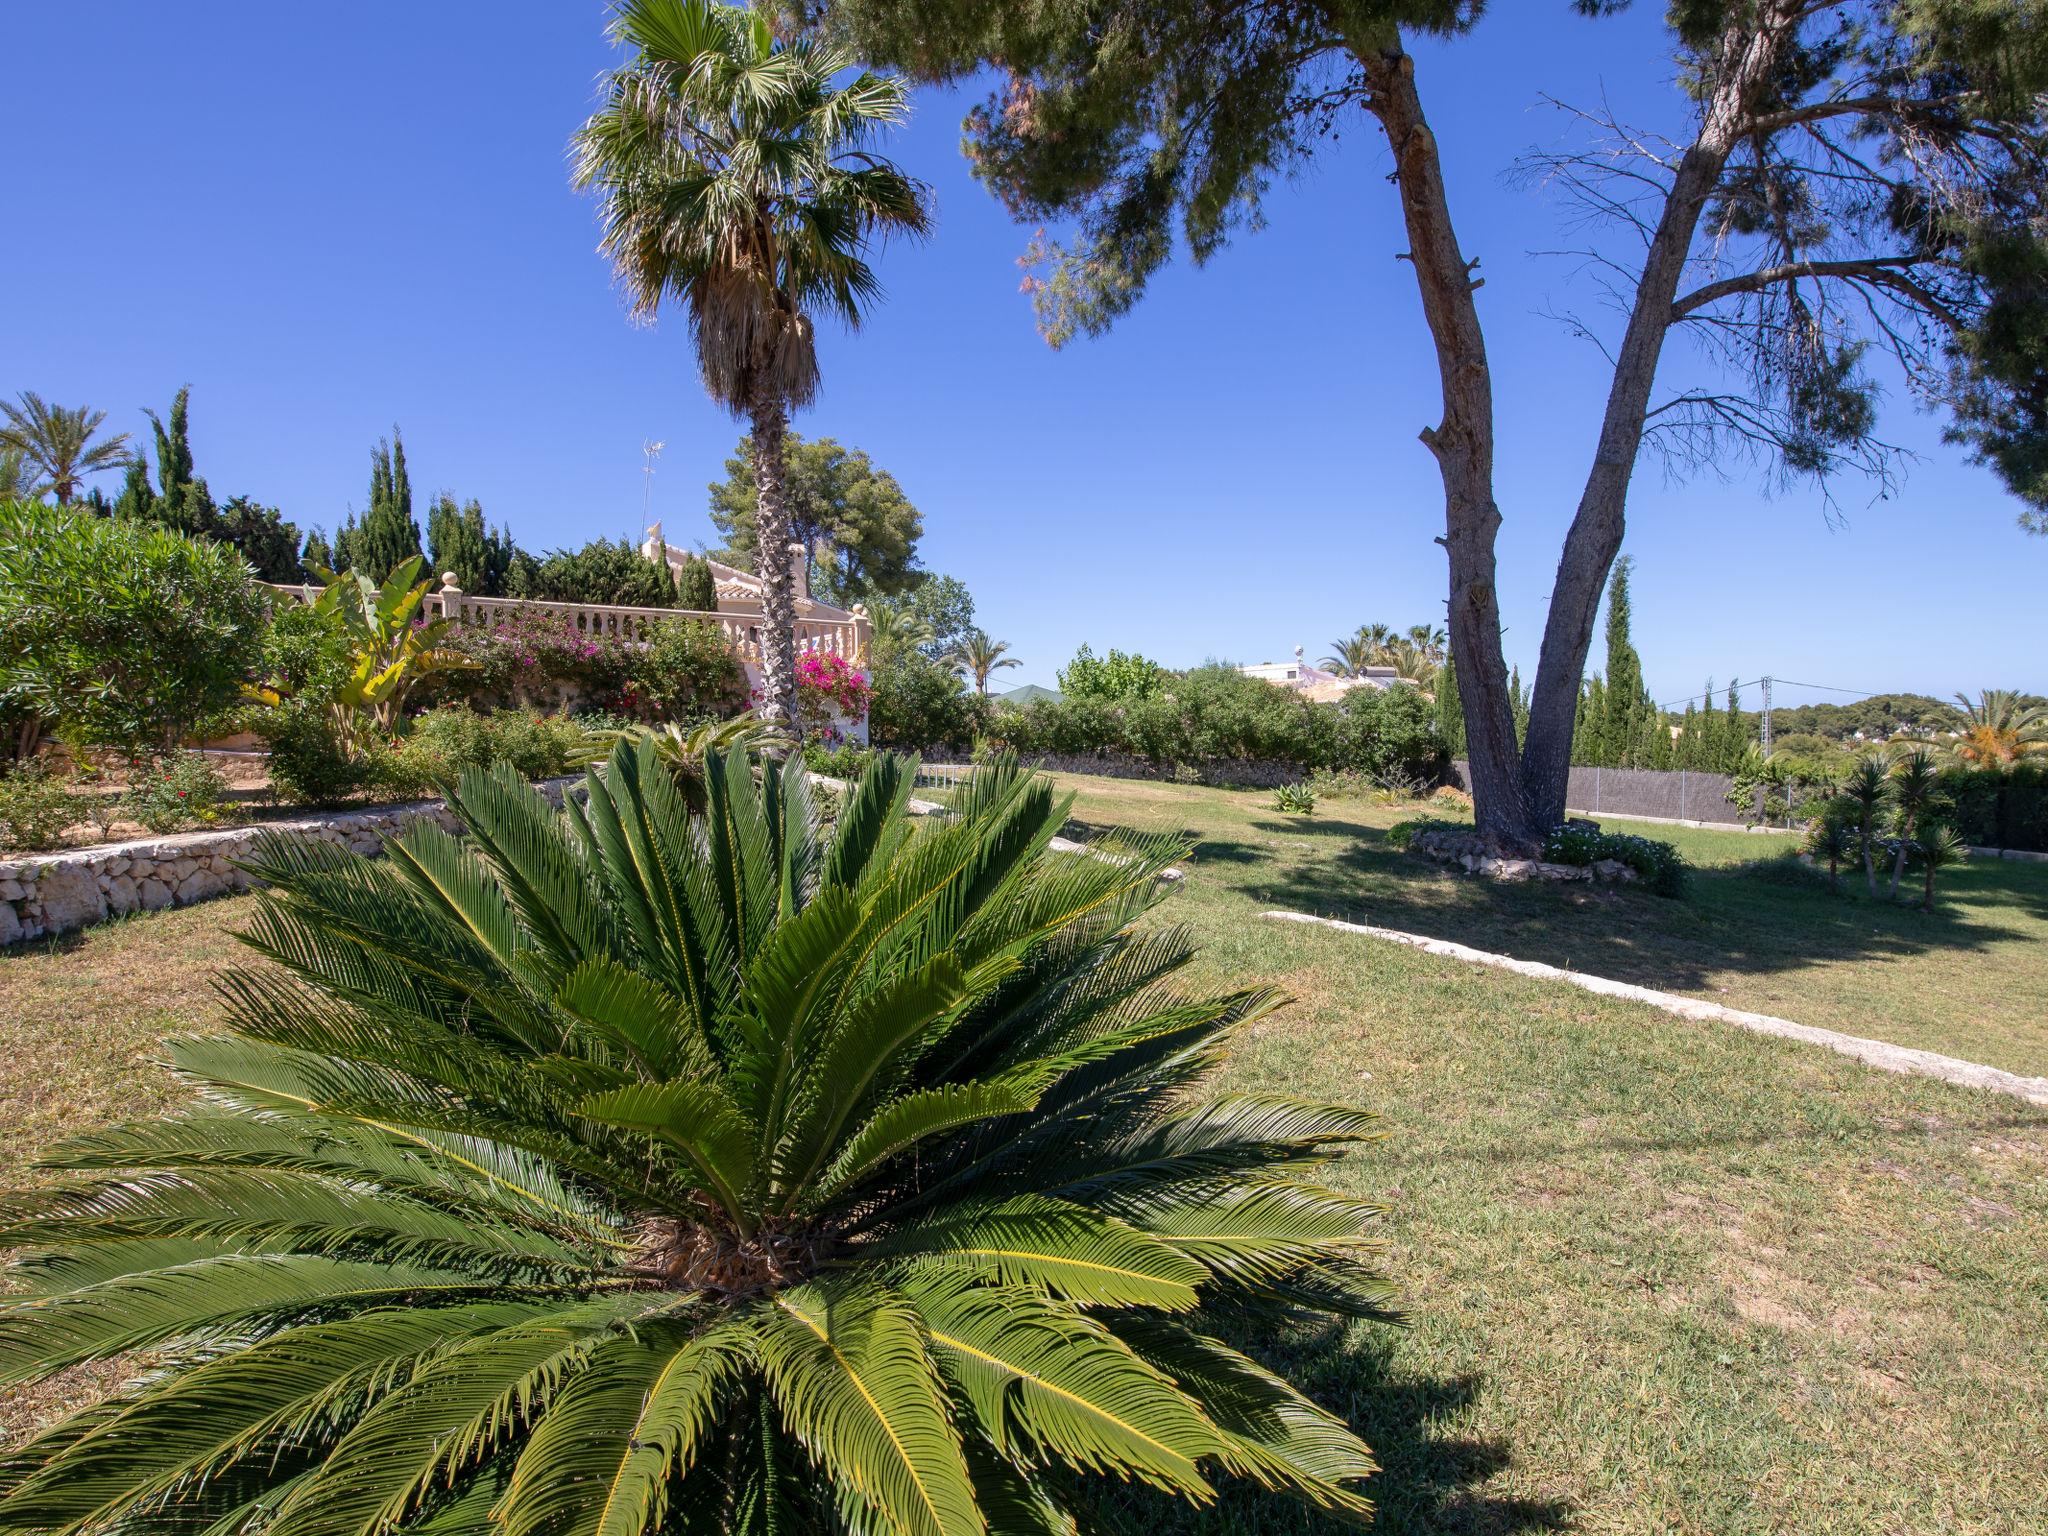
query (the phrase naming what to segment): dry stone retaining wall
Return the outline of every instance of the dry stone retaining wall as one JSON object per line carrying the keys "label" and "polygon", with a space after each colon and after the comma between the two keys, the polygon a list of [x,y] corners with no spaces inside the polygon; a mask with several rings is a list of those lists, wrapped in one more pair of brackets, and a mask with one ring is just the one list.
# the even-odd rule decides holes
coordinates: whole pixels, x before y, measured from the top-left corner
{"label": "dry stone retaining wall", "polygon": [[[236,828],[147,838],[0,861],[0,946],[57,935],[129,913],[186,905],[250,888],[252,878],[237,865],[261,834],[275,834],[344,846],[360,856],[380,854],[385,840],[423,819],[457,832],[461,824],[442,800],[427,801],[326,813]],[[541,783],[542,791],[558,801],[570,778]]]}

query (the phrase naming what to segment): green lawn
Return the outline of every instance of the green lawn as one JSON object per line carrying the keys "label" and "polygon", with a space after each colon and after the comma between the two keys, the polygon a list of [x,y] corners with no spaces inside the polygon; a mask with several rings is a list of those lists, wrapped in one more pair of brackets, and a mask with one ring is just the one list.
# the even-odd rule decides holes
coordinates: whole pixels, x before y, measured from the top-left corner
{"label": "green lawn", "polygon": [[[2041,1459],[2048,1423],[2048,1110],[1873,1070],[1828,1053],[1329,931],[1258,922],[1268,905],[1339,913],[1648,980],[1667,946],[1689,987],[1811,1021],[1903,1038],[1876,1018],[1849,1025],[1834,994],[1855,979],[1858,950],[1893,979],[1870,994],[1939,1047],[2040,1071],[2039,972],[2028,970],[2022,921],[2040,927],[2048,869],[1969,869],[1953,916],[1894,914],[1767,882],[1748,909],[1736,874],[1714,870],[1683,906],[1633,892],[1481,885],[1392,858],[1375,845],[1398,812],[1344,805],[1303,824],[1270,813],[1270,796],[1077,779],[1076,819],[1093,826],[1186,827],[1201,845],[1164,917],[1189,923],[1203,944],[1198,982],[1278,979],[1298,1001],[1244,1036],[1226,1083],[1366,1103],[1382,1111],[1388,1136],[1334,1170],[1333,1181],[1387,1201],[1387,1261],[1411,1321],[1259,1343],[1358,1427],[1381,1456],[1380,1529],[1405,1536],[1443,1532],[2026,1532],[2048,1529]],[[223,933],[251,909],[243,898],[115,925],[0,963],[0,1144],[10,1165],[63,1127],[158,1102],[165,1086],[143,1060],[161,1031],[214,1017],[204,979],[236,949]],[[1132,1495],[1111,1524],[1131,1536],[1248,1536],[1329,1528],[1289,1508],[1242,1496],[1193,1515]],[[1976,965],[2000,969],[1981,1006],[1931,998]],[[53,1412],[63,1392],[0,1401],[0,1424],[18,1428]],[[1784,928],[1825,919],[1834,949],[1804,964]],[[1686,834],[1701,862],[1728,839]],[[1731,959],[1714,957],[1714,934],[1742,937]]]}
{"label": "green lawn", "polygon": [[1312,819],[1278,814],[1268,794],[1077,778],[1076,820],[1090,827],[1182,828],[1199,841],[1200,887],[1215,898],[1364,921],[1962,1058],[2048,1077],[2048,1007],[2025,1003],[2048,998],[2048,864],[1978,859],[1942,873],[1934,914],[1864,895],[1860,871],[1843,877],[1843,896],[1830,894],[1822,877],[1790,861],[1790,837],[1613,821],[1609,828],[1672,841],[1697,868],[1688,900],[1667,901],[1615,888],[1476,880],[1391,851],[1384,844],[1385,830],[1417,810],[1327,799]]}

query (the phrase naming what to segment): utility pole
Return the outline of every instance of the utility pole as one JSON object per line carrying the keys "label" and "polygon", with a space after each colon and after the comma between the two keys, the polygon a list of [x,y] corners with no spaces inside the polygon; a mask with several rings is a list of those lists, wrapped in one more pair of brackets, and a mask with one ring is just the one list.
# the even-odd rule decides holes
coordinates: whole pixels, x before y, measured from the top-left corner
{"label": "utility pole", "polygon": [[1773,678],[1766,674],[1760,679],[1762,699],[1760,729],[1760,746],[1762,755],[1767,759],[1771,756],[1773,747],[1772,686]]}

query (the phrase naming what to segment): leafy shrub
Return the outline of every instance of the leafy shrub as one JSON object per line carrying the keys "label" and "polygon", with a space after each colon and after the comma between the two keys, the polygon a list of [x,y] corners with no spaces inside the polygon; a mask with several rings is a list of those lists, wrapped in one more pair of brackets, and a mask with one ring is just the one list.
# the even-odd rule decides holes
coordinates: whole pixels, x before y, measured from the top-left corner
{"label": "leafy shrub", "polygon": [[374,776],[371,757],[353,752],[344,740],[329,708],[310,692],[261,712],[254,724],[268,747],[268,773],[272,793],[288,803],[304,805],[332,805],[348,799],[366,789]]}
{"label": "leafy shrub", "polygon": [[806,742],[803,751],[804,761],[811,772],[849,781],[858,778],[875,756],[874,750],[851,741],[832,744],[812,740]]}
{"label": "leafy shrub", "polygon": [[153,833],[169,833],[215,823],[219,818],[221,804],[229,798],[228,784],[217,768],[200,752],[181,752],[139,761],[132,770],[129,786],[122,798],[122,809],[129,817]]}
{"label": "leafy shrub", "polygon": [[1570,823],[1553,829],[1546,839],[1542,857],[1548,862],[1584,867],[1612,859],[1632,869],[1652,892],[1667,897],[1683,896],[1689,876],[1688,864],[1672,844],[1633,835],[1606,832],[1582,823]]}
{"label": "leafy shrub", "polygon": [[966,690],[956,672],[914,650],[902,652],[878,668],[872,676],[869,703],[869,734],[875,745],[913,749],[968,749],[989,716],[987,701]]}
{"label": "leafy shrub", "polygon": [[1971,845],[2048,852],[2048,765],[2025,762],[2009,767],[1952,767],[1941,772],[1939,792],[1949,806],[1948,816],[1961,838]]}
{"label": "leafy shrub", "polygon": [[1113,648],[1105,656],[1097,659],[1090,646],[1084,644],[1067,666],[1057,673],[1060,692],[1069,698],[1121,701],[1150,697],[1164,689],[1168,675],[1158,664],[1136,653],[1127,654]]}
{"label": "leafy shrub", "polygon": [[41,758],[31,758],[0,771],[0,847],[12,850],[40,850],[58,846],[67,827],[81,819],[82,811],[70,786]]}
{"label": "leafy shrub", "polygon": [[745,672],[722,628],[708,620],[666,619],[652,626],[645,648],[628,656],[628,674],[620,690],[619,709],[650,719],[679,721],[732,716],[747,707],[748,686]]}
{"label": "leafy shrub", "polygon": [[708,776],[709,815],[690,819],[650,746],[616,753],[576,819],[516,783],[470,774],[456,800],[468,839],[420,826],[398,840],[408,858],[341,862],[289,841],[261,843],[251,864],[268,884],[248,940],[295,975],[228,975],[230,1035],[173,1040],[169,1055],[210,1097],[187,1114],[106,1131],[56,1156],[70,1178],[7,1201],[0,1246],[36,1249],[34,1297],[0,1313],[10,1379],[37,1382],[80,1364],[151,1351],[153,1368],[105,1403],[11,1450],[0,1523],[21,1530],[163,1525],[167,1480],[206,1457],[192,1525],[247,1508],[348,1527],[404,1504],[395,1530],[549,1532],[1070,1530],[1090,1483],[1139,1480],[1198,1504],[1232,1473],[1356,1522],[1371,1456],[1342,1421],[1215,1332],[1379,1315],[1387,1293],[1363,1241],[1380,1207],[1311,1175],[1376,1127],[1372,1114],[1268,1094],[1209,1097],[1201,1072],[1282,999],[1268,988],[1207,996],[1175,984],[1190,949],[1179,930],[1137,926],[1181,847],[1146,841],[1115,862],[1050,852],[1063,807],[1048,785],[999,769],[979,776],[942,827],[900,819],[906,764],[878,762],[831,829],[820,825],[799,775],[722,760]]}
{"label": "leafy shrub", "polygon": [[1038,701],[1027,707],[998,706],[989,717],[988,734],[1001,745],[1024,754],[1088,755],[1112,752],[1138,757],[1161,767],[1182,763],[1197,766],[1246,759],[1274,761],[1309,771],[1355,772],[1383,786],[1395,781],[1416,787],[1437,780],[1448,760],[1431,709],[1415,689],[1354,689],[1336,703],[1311,703],[1300,694],[1219,664],[1165,677],[1156,693],[1123,699],[1090,696]]}
{"label": "leafy shrub", "polygon": [[1312,786],[1304,783],[1280,786],[1276,792],[1275,803],[1276,811],[1287,814],[1312,815],[1317,807],[1317,792]]}
{"label": "leafy shrub", "polygon": [[414,720],[408,735],[377,758],[375,773],[378,786],[392,793],[426,796],[455,781],[465,769],[489,769],[503,764],[526,781],[558,777],[568,772],[587,736],[583,728],[571,719],[516,710],[485,714],[456,705],[430,711]]}
{"label": "leafy shrub", "polygon": [[100,516],[72,508],[0,503],[0,700],[12,710],[55,722],[67,741],[134,754],[166,750],[227,723],[243,703],[242,688],[258,661],[265,602],[234,550],[185,537],[159,525]]}
{"label": "leafy shrub", "polygon": [[1436,817],[1418,817],[1399,822],[1390,827],[1384,836],[1384,846],[1395,852],[1408,852],[1418,837],[1429,832],[1471,833],[1469,824],[1450,821]]}

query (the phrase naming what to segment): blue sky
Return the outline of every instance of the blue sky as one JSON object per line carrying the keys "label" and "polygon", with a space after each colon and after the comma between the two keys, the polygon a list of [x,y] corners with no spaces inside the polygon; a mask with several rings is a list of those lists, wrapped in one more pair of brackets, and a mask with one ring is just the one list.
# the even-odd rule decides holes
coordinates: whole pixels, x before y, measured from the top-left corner
{"label": "blue sky", "polygon": [[[473,496],[534,549],[639,529],[642,440],[666,440],[652,503],[676,542],[710,539],[704,493],[739,431],[701,392],[682,325],[632,326],[595,250],[595,210],[567,187],[564,147],[609,60],[599,0],[282,7],[226,0],[181,7],[124,2],[20,9],[8,19],[9,238],[0,243],[0,390],[104,407],[127,430],[189,382],[197,466],[220,498],[246,493],[329,529],[365,497],[369,446],[399,423],[419,490]],[[1081,642],[1140,650],[1170,664],[1317,655],[1360,622],[1442,620],[1440,486],[1415,431],[1435,417],[1436,383],[1380,144],[1362,123],[1269,202],[1268,224],[1201,270],[1176,264],[1109,337],[1051,352],[1036,335],[1015,262],[1028,237],[967,174],[956,145],[967,94],[925,93],[893,152],[938,194],[937,238],[883,256],[889,298],[861,334],[824,339],[825,389],[798,429],[868,449],[925,512],[927,563],[969,583],[983,623],[1025,662],[1009,680],[1046,682]],[[1637,642],[1660,700],[1763,673],[1857,690],[2048,689],[2039,611],[2048,542],[2021,534],[2010,497],[1940,441],[1940,424],[1895,394],[1885,428],[1924,456],[1893,500],[1844,483],[1834,525],[1812,492],[1767,496],[1744,466],[1674,485],[1646,458],[1630,506]],[[1655,4],[1601,24],[1571,17],[1563,0],[1514,0],[1453,49],[1423,51],[1422,72],[1468,253],[1480,257],[1500,416],[1501,590],[1509,658],[1532,670],[1559,543],[1587,463],[1606,379],[1598,353],[1545,315],[1599,305],[1573,260],[1532,254],[1582,242],[1555,200],[1510,176],[1515,155],[1564,131],[1544,92],[1676,125]],[[1680,346],[1667,378],[1697,366]],[[1781,689],[1787,704],[1831,696]]]}

